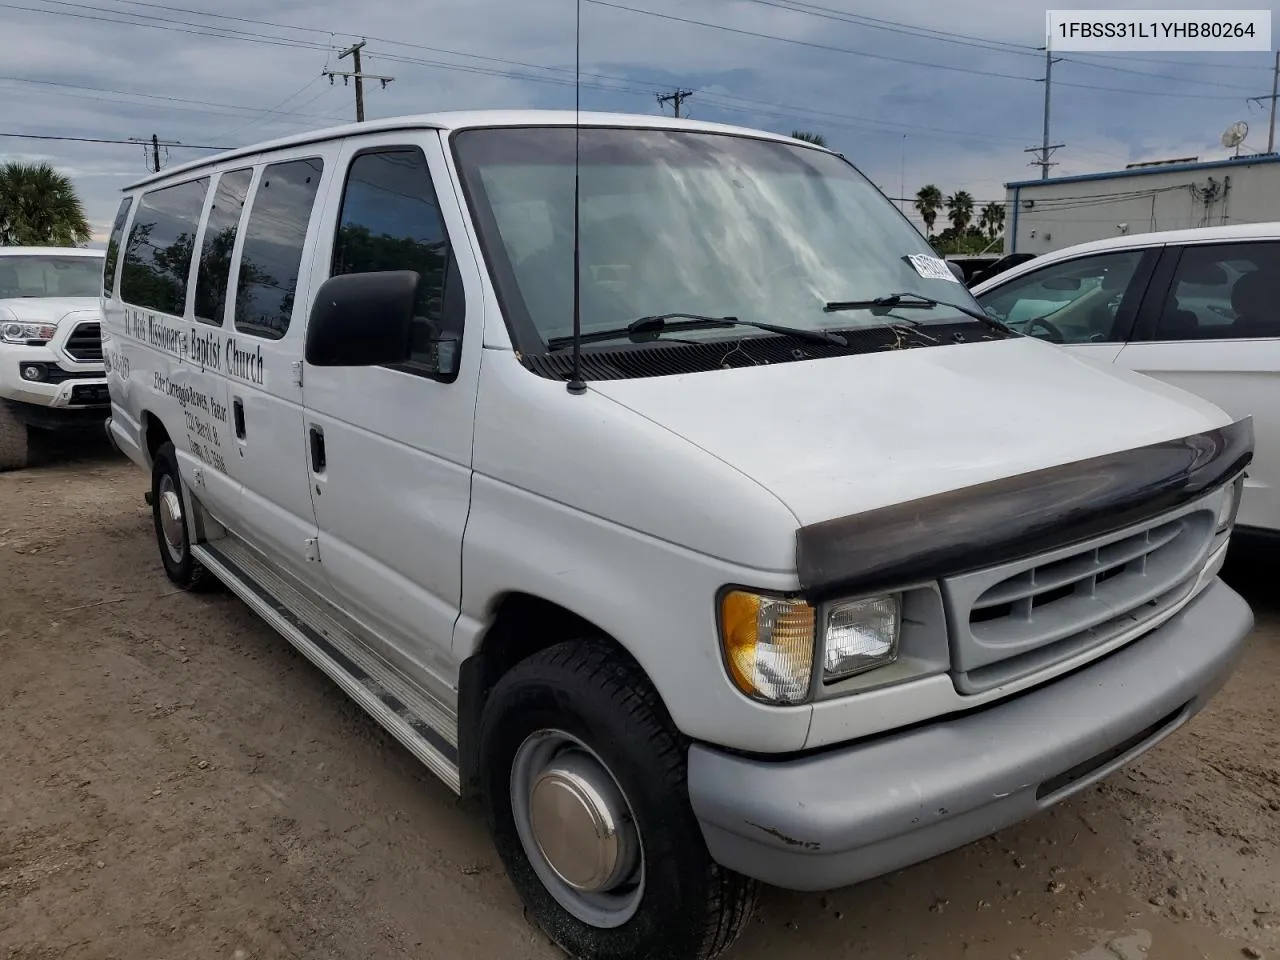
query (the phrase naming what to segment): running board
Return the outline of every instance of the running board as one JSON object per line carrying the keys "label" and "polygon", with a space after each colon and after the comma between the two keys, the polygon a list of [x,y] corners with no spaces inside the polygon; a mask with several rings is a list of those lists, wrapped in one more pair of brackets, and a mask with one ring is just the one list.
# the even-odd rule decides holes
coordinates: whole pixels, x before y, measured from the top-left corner
{"label": "running board", "polygon": [[274,571],[256,550],[231,535],[216,541],[191,545],[191,552],[198,561],[339,686],[455,793],[460,793],[456,713],[369,649],[353,631],[324,609],[328,604],[306,596],[310,591]]}

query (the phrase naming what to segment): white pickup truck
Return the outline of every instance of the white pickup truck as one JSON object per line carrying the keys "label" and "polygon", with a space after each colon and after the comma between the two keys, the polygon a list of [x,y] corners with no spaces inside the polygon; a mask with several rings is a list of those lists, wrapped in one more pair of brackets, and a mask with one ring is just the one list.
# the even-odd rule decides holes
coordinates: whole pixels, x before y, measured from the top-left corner
{"label": "white pickup truck", "polygon": [[20,469],[27,464],[29,432],[31,428],[56,430],[90,428],[100,431],[110,403],[104,371],[100,329],[100,297],[104,255],[101,250],[43,247],[0,247],[0,470]]}

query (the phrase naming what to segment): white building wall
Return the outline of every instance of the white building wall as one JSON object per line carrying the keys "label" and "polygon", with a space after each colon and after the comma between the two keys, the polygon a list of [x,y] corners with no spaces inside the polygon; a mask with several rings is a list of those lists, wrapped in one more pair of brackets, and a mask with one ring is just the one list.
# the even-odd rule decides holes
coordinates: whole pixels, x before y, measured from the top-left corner
{"label": "white building wall", "polygon": [[1280,221],[1280,155],[1201,164],[1190,164],[1008,185],[1004,252],[1044,253],[1091,240],[1163,230],[1236,223]]}

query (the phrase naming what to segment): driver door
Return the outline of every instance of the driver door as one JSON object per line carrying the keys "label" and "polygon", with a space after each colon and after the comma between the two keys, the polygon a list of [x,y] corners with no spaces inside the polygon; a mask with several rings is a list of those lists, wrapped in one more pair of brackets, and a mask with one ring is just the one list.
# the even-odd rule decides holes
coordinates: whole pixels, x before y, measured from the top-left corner
{"label": "driver door", "polygon": [[1114,363],[1131,330],[1159,253],[1155,248],[1100,252],[1055,262],[1016,277],[985,292],[977,298],[987,312],[1025,334],[1060,344],[1074,352],[1100,363]]}

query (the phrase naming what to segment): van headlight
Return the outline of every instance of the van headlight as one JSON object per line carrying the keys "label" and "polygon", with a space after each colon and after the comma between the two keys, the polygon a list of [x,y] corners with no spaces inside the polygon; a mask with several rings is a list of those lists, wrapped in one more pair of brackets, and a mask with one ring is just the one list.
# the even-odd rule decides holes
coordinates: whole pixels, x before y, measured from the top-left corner
{"label": "van headlight", "polygon": [[824,682],[840,680],[893,662],[897,659],[900,627],[900,603],[896,595],[833,603],[824,610]]}
{"label": "van headlight", "polygon": [[896,661],[900,628],[900,603],[896,595],[830,603],[816,609],[801,599],[734,589],[723,593],[720,606],[720,638],[727,670],[737,689],[753,699],[776,705],[791,705],[807,701],[812,684],[816,652],[820,650],[824,682],[834,682]]}

